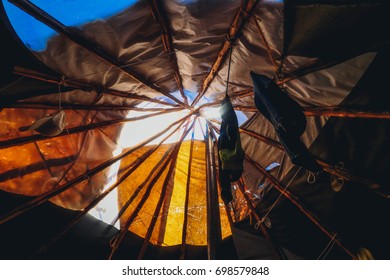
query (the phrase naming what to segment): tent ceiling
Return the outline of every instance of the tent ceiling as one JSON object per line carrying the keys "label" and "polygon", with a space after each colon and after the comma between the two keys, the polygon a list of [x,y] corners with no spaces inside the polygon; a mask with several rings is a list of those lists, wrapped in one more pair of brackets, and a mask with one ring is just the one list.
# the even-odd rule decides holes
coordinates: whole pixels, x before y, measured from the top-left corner
{"label": "tent ceiling", "polygon": [[[0,188],[8,192],[31,196],[71,209],[82,210],[113,185],[140,156],[157,145],[158,141],[145,145],[148,135],[140,119],[156,115],[156,133],[174,123],[167,133],[180,126],[180,137],[188,125],[186,117],[195,122],[196,116],[204,116],[203,121],[195,126],[199,136],[208,116],[212,126],[219,127],[212,110],[224,97],[227,86],[230,44],[232,48],[228,92],[239,114],[250,119],[241,127],[252,133],[241,133],[243,146],[248,157],[264,167],[276,162],[281,166],[270,173],[280,181],[295,168],[282,150],[255,139],[254,134],[277,141],[273,127],[260,115],[256,114],[249,71],[253,71],[276,79],[287,94],[305,108],[340,106],[354,89],[378,54],[386,49],[389,41],[387,15],[389,4],[382,1],[293,1],[215,0],[119,1],[112,11],[103,4],[75,1],[70,4],[59,0],[55,2],[14,0],[1,2],[1,33],[5,39],[1,54],[7,60],[1,67],[5,74],[0,83],[0,118],[3,124],[0,128]],[[181,243],[184,229],[187,245],[207,245],[205,142],[199,141],[190,149],[190,136],[183,143],[174,162],[176,172],[164,173],[129,229],[141,237],[149,236],[152,243],[159,245],[175,245]],[[117,195],[119,210],[148,176],[172,144],[163,144],[131,175],[120,184]],[[30,125],[33,121],[57,110],[59,105],[66,111],[67,130],[58,136],[42,136],[30,131],[18,131],[19,127]],[[272,188],[261,173],[247,161],[243,178],[246,189],[257,204]],[[308,117],[308,125],[302,140],[308,148],[315,140],[328,120],[328,116]],[[141,201],[151,177],[120,220],[122,227]],[[237,192],[236,219],[241,220],[250,213],[244,198]],[[231,235],[225,208],[220,200],[222,238]],[[163,205],[157,210],[165,176],[168,184]],[[155,210],[159,219],[148,234]],[[137,142],[129,140],[136,134],[145,134]],[[54,193],[58,185],[67,187],[65,192]],[[174,121],[163,117],[179,112]],[[128,123],[138,123],[139,127],[126,129]],[[187,228],[183,229],[183,221],[188,215]],[[18,21],[29,27],[27,34]],[[188,177],[188,166],[191,162],[192,173]],[[187,210],[185,204],[187,191],[189,195]],[[80,3],[85,9],[77,8]]]}

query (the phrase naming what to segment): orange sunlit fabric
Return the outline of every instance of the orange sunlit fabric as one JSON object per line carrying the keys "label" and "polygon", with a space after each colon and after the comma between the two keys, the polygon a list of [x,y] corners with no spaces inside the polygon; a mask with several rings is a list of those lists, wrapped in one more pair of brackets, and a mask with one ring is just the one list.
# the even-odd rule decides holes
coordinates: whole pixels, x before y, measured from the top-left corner
{"label": "orange sunlit fabric", "polygon": [[[74,155],[68,152],[63,154],[60,149],[56,149],[49,146],[52,141],[42,144],[42,142],[37,142],[37,146],[31,143],[18,147],[12,147],[1,150],[0,171],[0,189],[10,192],[15,193],[32,196],[40,195],[48,191],[48,186],[44,183],[54,177],[62,175],[66,166],[68,166],[73,159]],[[38,151],[38,147],[45,158],[46,162],[43,161],[41,156]],[[46,170],[50,168],[50,172]]]}
{"label": "orange sunlit fabric", "polygon": [[186,244],[193,245],[207,245],[207,209],[206,176],[206,165],[204,164],[206,160],[206,147],[204,142],[196,141],[195,140],[192,161],[189,197],[188,217]]}
{"label": "orange sunlit fabric", "polygon": [[[151,243],[166,246],[178,245],[182,243],[182,237],[185,208],[186,187],[188,176],[188,169],[191,141],[185,141],[181,145],[175,168],[169,182],[165,196],[165,200],[160,211],[151,239]],[[185,243],[189,245],[207,245],[207,209],[206,188],[205,147],[205,143],[201,141],[194,141],[193,152],[191,164],[191,176],[190,181],[188,213],[187,217],[188,221],[186,232],[187,233]],[[150,173],[152,169],[171,145],[163,145],[136,170],[119,188],[119,204],[120,208],[124,205],[134,192],[134,191]],[[162,185],[165,178],[166,171],[155,185],[150,196],[131,226],[129,230],[142,237],[146,237],[145,236],[157,204],[161,194]],[[226,212],[221,200],[220,205],[222,237],[225,238],[231,235],[230,227]],[[123,225],[135,208],[146,190],[146,185],[134,201],[130,206],[121,219],[121,224]],[[127,157],[121,164],[121,167],[127,165],[135,159],[135,155]],[[148,148],[145,147],[141,149],[143,154]]]}
{"label": "orange sunlit fabric", "polygon": [[[81,175],[95,167],[99,164],[113,157],[113,153],[119,147],[112,139],[116,139],[123,125],[118,124],[111,126],[68,135],[67,134],[22,145],[2,149],[0,157],[0,190],[31,196],[41,195],[57,186],[56,182],[65,175],[67,181]],[[73,187],[50,200],[58,205],[70,209],[81,210],[102,191],[108,178],[108,169],[94,176],[94,183],[90,180]],[[19,132],[18,127],[30,125],[34,120],[54,111],[53,110],[29,109],[5,109],[0,112],[0,119],[3,123],[0,127],[0,142],[15,138],[34,135],[33,131]],[[84,111],[78,112],[66,109],[67,128],[77,127],[93,122],[100,122],[106,120],[101,114],[94,111]],[[65,184],[64,179],[60,185]],[[115,118],[114,114],[110,117]]]}
{"label": "orange sunlit fabric", "polygon": [[161,245],[174,245],[182,243],[182,237],[185,207],[186,188],[188,175],[187,177],[191,142],[187,141],[182,143],[177,160],[173,176],[168,188],[169,192],[163,210],[166,210],[160,213],[164,219],[162,224],[164,228],[159,229],[159,233],[163,235]]}
{"label": "orange sunlit fabric", "polygon": [[[152,155],[147,158],[145,162],[138,167],[118,188],[118,192],[119,210],[123,207],[139,186],[146,180],[148,176],[159,161],[164,155],[171,145],[163,145],[155,151]],[[149,225],[156,205],[159,198],[166,171],[165,171],[153,188],[147,201],[141,209],[137,217],[129,228],[129,230],[142,237],[145,237]],[[147,188],[148,182],[141,190],[120,219],[121,226],[123,226],[142,198]],[[152,147],[151,146],[138,149],[136,153],[132,154],[121,161],[121,168],[129,165]]]}

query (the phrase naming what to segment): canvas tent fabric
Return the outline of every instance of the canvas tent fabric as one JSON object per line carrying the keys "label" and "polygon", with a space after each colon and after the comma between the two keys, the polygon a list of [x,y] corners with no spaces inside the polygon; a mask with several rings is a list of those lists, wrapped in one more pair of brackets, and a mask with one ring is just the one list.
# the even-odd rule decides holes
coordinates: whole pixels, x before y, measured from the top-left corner
{"label": "canvas tent fabric", "polygon": [[[254,100],[250,70],[275,79],[288,95],[306,110],[339,106],[344,109],[388,112],[389,104],[383,98],[386,78],[380,66],[386,66],[389,51],[388,19],[389,4],[384,1],[204,1],[131,1],[120,10],[111,15],[68,26],[67,18],[39,1],[1,1],[2,71],[0,94],[0,147],[1,151],[0,188],[4,192],[27,197],[23,201],[1,212],[2,227],[49,202],[61,207],[82,213],[117,183],[118,209],[122,208],[132,196],[137,195],[119,220],[122,227],[139,205],[141,209],[128,230],[151,252],[160,247],[168,252],[173,245],[183,251],[186,246],[209,246],[207,214],[206,141],[186,138],[155,184],[151,184],[175,142],[158,146],[160,139],[146,146],[144,142],[154,135],[149,131],[140,132],[138,125],[160,126],[144,120],[164,119],[156,134],[168,127],[167,134],[179,127],[176,139],[181,137],[190,124],[184,123],[186,116],[192,121],[203,116],[216,134],[219,126],[215,116],[205,117],[213,106],[218,106],[224,98],[228,71],[228,48],[232,46],[229,94],[237,113],[249,118],[241,127],[241,142],[247,157],[241,182],[248,197],[241,192],[238,184],[233,186],[234,203],[226,207],[220,198],[217,206],[221,217],[221,238],[227,240],[232,233],[236,247],[240,246],[239,230],[230,230],[248,223],[251,215],[251,229],[257,222],[249,204],[253,204],[260,216],[268,214],[273,227],[266,229],[275,247],[281,247],[305,258],[317,258],[329,242],[335,240],[346,247],[351,254],[346,253],[337,243],[328,257],[333,258],[354,258],[361,247],[369,248],[378,259],[388,257],[380,246],[389,242],[384,238],[388,188],[384,175],[389,167],[385,144],[389,137],[388,121],[357,118],[339,119],[322,114],[307,117],[306,130],[301,139],[314,155],[332,166],[344,161],[345,169],[369,181],[354,190],[353,179],[338,194],[332,190],[328,173],[321,175],[312,185],[306,182],[308,174],[294,166],[277,143],[278,139],[272,125],[256,111]],[[26,16],[26,23],[43,22],[54,34],[45,43],[44,49],[33,50],[27,39],[19,36],[9,6]],[[44,136],[31,131],[19,131],[20,127],[31,125],[34,121],[58,110],[59,103],[66,114],[66,129],[57,136]],[[320,230],[285,196],[272,206],[280,194],[259,167],[267,167],[278,162],[278,167],[267,172],[299,198],[298,204],[303,205],[336,235],[333,239]],[[375,214],[375,228],[382,230],[377,242],[369,229],[359,230],[360,221],[354,211],[359,202],[364,205],[360,211]],[[350,210],[344,215],[331,214],[339,207]],[[60,229],[51,237],[37,241],[38,248],[59,233]],[[136,258],[143,245],[128,248],[138,252],[131,255]],[[275,256],[269,239],[266,248],[271,248],[270,259]],[[252,234],[265,235],[259,228]],[[177,116],[173,122],[163,116]],[[40,29],[35,29],[36,37],[40,39]],[[170,163],[174,165],[173,172],[168,172]],[[83,11],[74,9],[75,16]],[[109,242],[114,233],[104,241]],[[179,252],[176,257],[187,255]],[[63,221],[64,229],[69,222]]]}

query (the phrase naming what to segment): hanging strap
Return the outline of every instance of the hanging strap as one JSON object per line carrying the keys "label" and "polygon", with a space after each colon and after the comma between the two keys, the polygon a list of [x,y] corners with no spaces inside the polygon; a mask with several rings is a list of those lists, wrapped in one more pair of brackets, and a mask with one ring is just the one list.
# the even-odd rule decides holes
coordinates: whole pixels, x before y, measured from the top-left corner
{"label": "hanging strap", "polygon": [[230,76],[231,61],[232,53],[233,46],[231,42],[230,44],[229,51],[229,56],[228,69],[226,87],[225,96],[228,96],[228,91]]}

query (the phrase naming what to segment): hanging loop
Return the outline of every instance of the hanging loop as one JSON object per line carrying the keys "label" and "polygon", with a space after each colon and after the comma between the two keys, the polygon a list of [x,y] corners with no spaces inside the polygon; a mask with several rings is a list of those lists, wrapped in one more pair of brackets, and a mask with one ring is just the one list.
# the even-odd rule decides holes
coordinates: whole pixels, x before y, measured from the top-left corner
{"label": "hanging loop", "polygon": [[307,178],[307,182],[310,184],[312,184],[316,182],[316,173],[309,171],[308,177]]}

